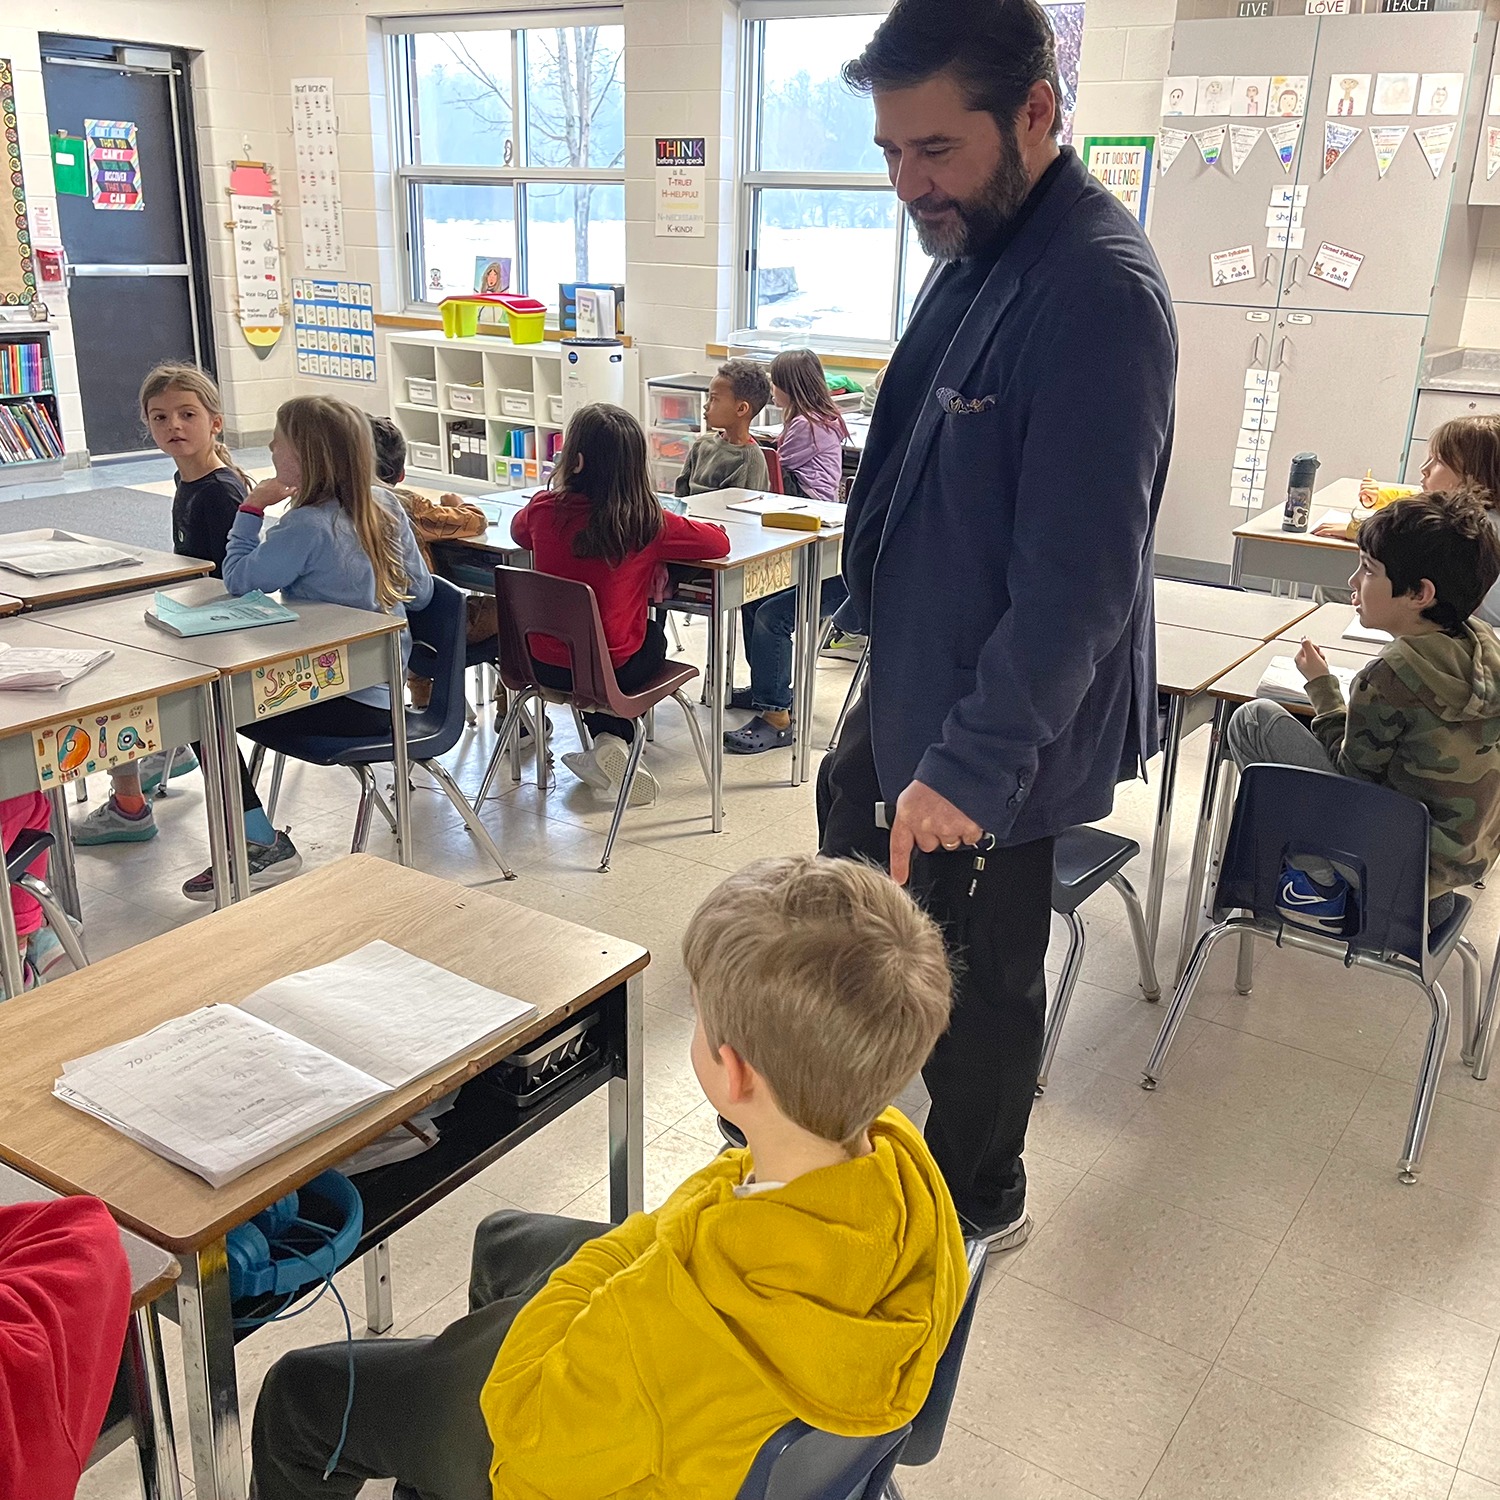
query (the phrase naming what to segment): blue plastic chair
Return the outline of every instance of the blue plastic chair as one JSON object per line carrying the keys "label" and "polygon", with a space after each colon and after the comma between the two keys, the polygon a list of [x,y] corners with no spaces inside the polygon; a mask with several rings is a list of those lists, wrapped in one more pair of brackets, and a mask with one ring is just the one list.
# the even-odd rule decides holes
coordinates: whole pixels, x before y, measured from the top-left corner
{"label": "blue plastic chair", "polygon": [[[436,577],[432,599],[426,609],[410,612],[407,621],[413,641],[411,659],[419,674],[432,677],[433,689],[427,709],[406,711],[408,758],[432,776],[464,821],[470,833],[508,879],[515,878],[475,810],[438,758],[452,749],[464,732],[466,703],[463,682],[466,657],[465,595],[455,585]],[[377,737],[339,737],[298,733],[293,714],[241,728],[244,736],[276,754],[319,765],[348,767],[360,782],[361,791],[351,851],[360,853],[366,845],[373,808],[382,803],[371,767],[393,762],[394,750],[389,732]]]}
{"label": "blue plastic chair", "polygon": [[[1461,1057],[1481,1079],[1495,1017],[1493,986],[1481,1014],[1479,999],[1481,959],[1463,933],[1473,902],[1456,894],[1452,914],[1435,929],[1428,929],[1429,814],[1424,805],[1389,789],[1320,771],[1276,765],[1252,765],[1244,771],[1213,896],[1213,925],[1199,938],[1166,1015],[1143,1077],[1142,1087],[1156,1089],[1172,1040],[1214,948],[1229,935],[1242,934],[1302,949],[1404,979],[1420,987],[1430,1002],[1432,1018],[1399,1167],[1401,1181],[1415,1183],[1446,1050],[1450,1026],[1449,1001],[1437,977],[1456,948],[1463,965],[1463,1027]],[[1276,905],[1286,861],[1293,856],[1324,859],[1352,875],[1349,910],[1343,935],[1336,937],[1282,916]]]}

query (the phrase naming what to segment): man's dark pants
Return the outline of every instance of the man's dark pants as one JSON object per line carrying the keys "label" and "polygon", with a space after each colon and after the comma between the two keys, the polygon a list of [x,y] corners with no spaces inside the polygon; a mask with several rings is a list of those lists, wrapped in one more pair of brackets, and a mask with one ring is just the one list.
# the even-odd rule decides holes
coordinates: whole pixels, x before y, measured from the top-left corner
{"label": "man's dark pants", "polygon": [[[979,1229],[993,1229],[1016,1220],[1025,1205],[1025,1174],[1021,1159],[1040,1061],[1046,1004],[1044,961],[1049,937],[1053,839],[986,852],[982,871],[975,870],[975,851],[914,853],[910,889],[943,928],[956,978],[953,1021],[922,1071],[932,1102],[924,1134],[961,1214]],[[875,809],[881,798],[873,756],[867,693],[851,711],[838,747],[821,765],[816,791],[821,851],[826,856],[859,856],[888,865],[889,834],[876,826]]]}

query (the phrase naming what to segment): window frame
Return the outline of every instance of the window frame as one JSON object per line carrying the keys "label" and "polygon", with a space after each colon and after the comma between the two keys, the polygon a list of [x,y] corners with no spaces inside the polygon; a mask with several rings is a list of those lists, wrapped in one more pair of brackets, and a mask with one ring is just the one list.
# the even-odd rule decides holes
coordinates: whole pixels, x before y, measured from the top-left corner
{"label": "window frame", "polygon": [[[392,210],[398,225],[397,249],[401,275],[403,311],[410,315],[433,316],[440,305],[427,299],[417,277],[425,271],[425,254],[419,253],[418,236],[421,191],[424,186],[487,186],[512,193],[516,281],[530,287],[526,196],[528,188],[581,184],[618,188],[623,198],[627,173],[623,156],[619,167],[583,168],[526,165],[527,105],[523,32],[597,26],[625,27],[625,11],[620,5],[566,9],[513,11],[388,18],[380,22],[384,40],[391,163]],[[466,31],[508,32],[510,36],[510,99],[513,151],[513,165],[447,165],[417,161],[421,144],[413,68],[413,40],[417,35]],[[557,313],[549,306],[549,324]]]}

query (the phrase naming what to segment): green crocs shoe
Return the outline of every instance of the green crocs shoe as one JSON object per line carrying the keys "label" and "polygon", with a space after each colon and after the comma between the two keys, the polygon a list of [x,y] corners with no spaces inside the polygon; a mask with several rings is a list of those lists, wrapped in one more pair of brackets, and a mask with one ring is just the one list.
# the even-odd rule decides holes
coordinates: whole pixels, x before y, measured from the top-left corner
{"label": "green crocs shoe", "polygon": [[120,843],[136,843],[148,841],[156,836],[158,830],[149,800],[142,814],[131,816],[121,811],[114,799],[110,798],[86,816],[72,823],[73,842],[77,846],[86,847]]}

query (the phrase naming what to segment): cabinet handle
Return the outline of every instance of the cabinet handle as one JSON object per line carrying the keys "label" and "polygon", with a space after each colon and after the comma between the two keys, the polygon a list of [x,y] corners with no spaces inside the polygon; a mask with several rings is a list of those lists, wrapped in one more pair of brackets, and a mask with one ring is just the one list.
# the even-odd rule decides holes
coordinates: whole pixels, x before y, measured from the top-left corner
{"label": "cabinet handle", "polygon": [[1257,332],[1254,337],[1249,362],[1253,366],[1259,364],[1263,357],[1260,351],[1264,339],[1261,333]]}
{"label": "cabinet handle", "polygon": [[1291,349],[1289,337],[1283,336],[1276,357],[1276,364],[1278,369],[1285,367],[1287,363],[1287,356]]}
{"label": "cabinet handle", "polygon": [[1262,285],[1268,285],[1272,283],[1274,279],[1274,257],[1267,255],[1262,279]]}
{"label": "cabinet handle", "polygon": [[1301,256],[1297,255],[1292,258],[1290,265],[1290,277],[1286,286],[1287,291],[1294,289],[1299,283],[1300,276]]}

